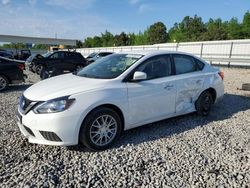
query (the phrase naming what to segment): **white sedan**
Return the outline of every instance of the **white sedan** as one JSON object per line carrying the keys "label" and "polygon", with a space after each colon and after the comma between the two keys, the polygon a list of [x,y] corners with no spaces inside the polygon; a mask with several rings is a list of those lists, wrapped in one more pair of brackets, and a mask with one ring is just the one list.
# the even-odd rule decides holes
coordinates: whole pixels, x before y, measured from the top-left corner
{"label": "white sedan", "polygon": [[199,58],[189,54],[177,52],[159,51],[143,51],[141,52],[131,52],[114,54],[101,59],[77,72],[59,76],[42,81],[32,86],[25,91],[22,96],[18,108],[18,124],[20,129],[24,136],[28,138],[29,142],[34,143],[52,145],[73,145],[82,144],[93,150],[102,150],[110,147],[123,131],[160,120],[189,113],[196,111],[200,115],[208,115],[212,104],[218,101],[224,95],[223,73]]}

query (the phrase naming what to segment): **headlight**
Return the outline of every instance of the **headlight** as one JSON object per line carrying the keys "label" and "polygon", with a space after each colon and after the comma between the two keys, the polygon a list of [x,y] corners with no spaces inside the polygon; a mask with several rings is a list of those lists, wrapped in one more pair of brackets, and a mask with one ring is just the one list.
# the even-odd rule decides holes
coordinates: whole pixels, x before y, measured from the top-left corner
{"label": "headlight", "polygon": [[36,107],[33,111],[38,114],[51,113],[61,112],[67,109],[72,105],[75,100],[76,99],[68,99],[68,95],[67,97],[63,97],[47,101],[42,103]]}

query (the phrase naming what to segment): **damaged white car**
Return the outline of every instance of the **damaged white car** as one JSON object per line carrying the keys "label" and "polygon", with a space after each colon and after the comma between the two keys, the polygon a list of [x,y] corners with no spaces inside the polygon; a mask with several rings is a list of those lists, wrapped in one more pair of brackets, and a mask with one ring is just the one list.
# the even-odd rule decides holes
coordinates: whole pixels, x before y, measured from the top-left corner
{"label": "damaged white car", "polygon": [[75,145],[79,143],[84,145],[93,150],[102,150],[110,147],[120,135],[122,131],[164,119],[197,111],[201,115],[208,115],[212,104],[218,101],[224,95],[223,74],[218,69],[214,68],[204,61],[192,55],[178,52],[158,51],[144,51],[140,52],[131,52],[114,54],[101,59],[77,72],[59,76],[42,81],[32,86],[25,91],[22,96],[18,108],[18,124],[21,131],[28,139],[32,143],[55,145]]}

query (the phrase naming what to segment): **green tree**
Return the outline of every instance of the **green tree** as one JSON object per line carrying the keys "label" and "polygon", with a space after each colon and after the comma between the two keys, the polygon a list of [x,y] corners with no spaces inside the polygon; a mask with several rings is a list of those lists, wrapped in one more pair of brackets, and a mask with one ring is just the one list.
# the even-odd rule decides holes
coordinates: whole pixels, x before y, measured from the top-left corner
{"label": "green tree", "polygon": [[242,27],[243,26],[239,23],[237,18],[233,18],[226,24],[227,26],[227,31],[229,40],[230,39],[240,39],[244,38],[244,33]]}
{"label": "green tree", "polygon": [[82,48],[83,47],[83,43],[79,40],[77,40],[76,43],[76,48]]}
{"label": "green tree", "polygon": [[3,44],[3,48],[16,49],[26,49],[26,45],[22,43],[6,43],[8,44]]}
{"label": "green tree", "polygon": [[223,23],[221,19],[217,19],[213,20],[214,19],[209,19],[209,22],[205,25],[207,25],[207,30],[203,35],[201,39],[204,40],[209,40],[207,41],[216,40],[224,40],[228,39],[227,29],[225,24]]}
{"label": "green tree", "polygon": [[36,44],[31,48],[33,49],[44,50],[48,50],[49,49],[49,45],[45,44]]}
{"label": "green tree", "polygon": [[102,41],[101,37],[97,36],[95,36],[92,40],[92,46],[95,47],[102,47],[103,45],[102,46]]}
{"label": "green tree", "polygon": [[128,35],[127,35],[123,32],[118,35],[115,35],[114,40],[115,46],[127,46],[129,43],[129,39]]}
{"label": "green tree", "polygon": [[185,32],[182,32],[184,31],[180,29],[178,23],[176,23],[175,22],[174,27],[172,27],[169,31],[169,41],[172,42],[179,42],[188,40],[186,38]]}
{"label": "green tree", "polygon": [[130,33],[128,34],[129,42],[128,40],[128,45],[133,45],[131,46],[135,45],[135,41],[136,35],[134,33]]}
{"label": "green tree", "polygon": [[201,39],[202,35],[206,30],[205,24],[203,22],[201,18],[196,15],[193,17],[188,16],[184,17],[184,18],[181,23],[175,23],[174,27],[170,29],[169,33],[171,42],[178,42],[193,41],[197,41]]}
{"label": "green tree", "polygon": [[250,38],[250,12],[248,11],[247,11],[244,16],[242,25],[242,29],[244,34],[244,38]]}
{"label": "green tree", "polygon": [[166,27],[162,22],[158,22],[156,23],[155,23],[149,27],[148,32],[148,40],[149,44],[152,44],[163,43],[167,42],[168,38],[167,28]]}
{"label": "green tree", "polygon": [[145,33],[143,33],[140,31],[136,36],[135,34],[134,45],[147,45],[148,43],[148,29],[143,32]]}
{"label": "green tree", "polygon": [[180,23],[179,27],[183,36],[185,39],[185,41],[199,41],[201,39],[202,33],[204,33],[206,30],[205,24],[203,23],[202,18],[195,15],[193,18],[188,16],[184,17],[183,21]]}
{"label": "green tree", "polygon": [[114,38],[113,34],[107,31],[107,30],[103,33],[101,33],[102,45],[104,47],[110,47],[114,46]]}
{"label": "green tree", "polygon": [[93,42],[93,39],[90,37],[88,37],[84,40],[83,47],[88,48],[94,47],[92,46]]}

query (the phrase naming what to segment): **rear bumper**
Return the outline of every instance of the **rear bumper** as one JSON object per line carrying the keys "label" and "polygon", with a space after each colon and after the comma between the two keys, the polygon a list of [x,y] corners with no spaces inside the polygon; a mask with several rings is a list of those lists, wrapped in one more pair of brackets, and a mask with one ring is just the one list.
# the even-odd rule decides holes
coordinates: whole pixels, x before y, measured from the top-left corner
{"label": "rear bumper", "polygon": [[217,85],[216,90],[216,98],[215,103],[216,103],[222,100],[224,95],[224,86],[223,81],[222,83]]}

